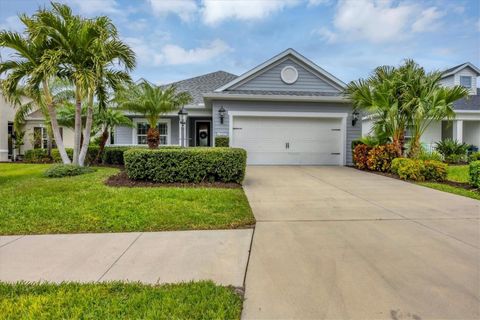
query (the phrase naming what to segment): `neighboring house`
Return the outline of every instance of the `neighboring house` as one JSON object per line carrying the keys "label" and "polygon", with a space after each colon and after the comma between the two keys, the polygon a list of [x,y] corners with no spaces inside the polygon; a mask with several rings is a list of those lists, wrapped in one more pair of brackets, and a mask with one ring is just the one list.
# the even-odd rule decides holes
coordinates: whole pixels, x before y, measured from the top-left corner
{"label": "neighboring house", "polygon": [[[361,136],[361,121],[352,121],[352,105],[341,93],[346,84],[294,50],[288,49],[240,76],[220,71],[173,83],[181,91],[187,91],[194,97],[193,102],[185,107],[188,113],[188,118],[183,130],[176,112],[165,115],[159,122],[161,145],[214,146],[216,136],[229,136],[231,146],[247,149],[249,164],[309,165],[319,164],[332,165],[351,164],[351,141]],[[113,145],[146,145],[147,122],[140,115],[130,114],[135,124],[134,128],[116,127],[113,134]],[[187,137],[183,143],[179,137]]]}
{"label": "neighboring house", "polygon": [[13,129],[13,122],[15,114],[14,108],[6,101],[4,97],[0,93],[0,161],[8,161],[12,159],[14,153],[12,141]]}
{"label": "neighboring house", "polygon": [[[13,124],[16,110],[10,103],[5,100],[4,96],[0,94],[0,161],[8,161],[13,160],[14,156],[23,155],[26,150],[35,149],[46,149],[48,146],[48,137],[44,120],[43,114],[38,110],[31,113],[27,116],[24,129],[25,134],[23,138],[23,144],[20,148],[20,154],[15,146],[14,133],[14,128]],[[63,137],[64,143],[67,148],[73,148],[73,130],[66,128],[60,127],[60,130]],[[53,140],[53,147],[55,147],[55,143]]]}
{"label": "neighboring house", "polygon": [[[421,142],[427,149],[431,150],[434,146],[436,142],[449,138],[475,146],[480,148],[480,90],[477,86],[477,79],[480,75],[480,69],[468,62],[445,70],[442,74],[441,84],[447,87],[451,87],[455,85],[461,85],[469,89],[470,95],[466,98],[460,99],[454,102],[454,107],[456,115],[454,120],[450,121],[436,121],[431,124],[421,138]],[[372,127],[372,120],[366,116],[363,120],[362,133],[364,136],[370,134]]]}

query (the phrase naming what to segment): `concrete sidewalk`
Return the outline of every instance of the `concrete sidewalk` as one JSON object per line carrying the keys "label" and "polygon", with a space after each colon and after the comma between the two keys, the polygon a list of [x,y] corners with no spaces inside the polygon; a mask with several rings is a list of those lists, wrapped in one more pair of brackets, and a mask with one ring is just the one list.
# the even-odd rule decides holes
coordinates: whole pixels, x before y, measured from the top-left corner
{"label": "concrete sidewalk", "polygon": [[26,236],[0,236],[0,281],[50,281],[54,282],[69,281],[91,282],[96,281],[125,280],[156,284],[208,279],[222,285],[243,286],[253,229],[248,229],[235,230],[186,231],[135,233],[38,235]]}

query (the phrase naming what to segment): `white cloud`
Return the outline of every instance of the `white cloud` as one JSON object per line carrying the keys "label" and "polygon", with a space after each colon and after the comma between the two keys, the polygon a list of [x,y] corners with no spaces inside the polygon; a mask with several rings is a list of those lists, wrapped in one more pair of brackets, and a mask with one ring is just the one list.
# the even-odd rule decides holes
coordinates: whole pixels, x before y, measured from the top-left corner
{"label": "white cloud", "polygon": [[162,52],[164,63],[171,65],[185,64],[200,63],[214,58],[225,52],[233,50],[223,40],[217,39],[206,45],[207,46],[191,49],[185,49],[179,46],[175,45],[167,45],[162,48]]}
{"label": "white cloud", "polygon": [[311,33],[319,35],[322,39],[329,43],[333,43],[333,42],[337,41],[337,34],[333,32],[330,29],[324,27],[315,30]]}
{"label": "white cloud", "polygon": [[439,21],[445,14],[445,12],[441,12],[435,7],[431,7],[422,11],[420,17],[416,19],[412,26],[412,31],[417,32],[421,32],[432,31],[436,30],[439,26],[440,22]]}
{"label": "white cloud", "polygon": [[313,31],[327,42],[337,41],[341,39],[352,40],[366,40],[373,43],[392,42],[407,39],[415,32],[423,32],[432,31],[438,28],[445,13],[440,11],[435,7],[422,8],[419,4],[415,4],[409,1],[399,2],[391,0],[340,0],[337,5],[333,20],[333,29],[321,28]]}
{"label": "white cloud", "polygon": [[390,1],[364,0],[349,1],[343,0],[338,3],[337,11],[334,18],[334,25],[338,30],[347,34],[352,37],[363,38],[373,42],[396,41],[399,36],[401,36],[410,16],[414,14],[414,6],[400,3],[395,6]]}
{"label": "white cloud", "polygon": [[6,18],[5,19],[5,20],[0,23],[0,29],[4,30],[13,31],[21,31],[25,28],[24,27],[23,23],[19,20],[18,16],[10,16]]}
{"label": "white cloud", "polygon": [[233,0],[227,1],[207,0],[203,0],[202,9],[202,17],[204,22],[209,25],[214,25],[228,19],[247,20],[259,20],[265,18],[275,12],[280,11],[288,7],[295,6],[301,2],[298,0],[253,0],[245,1]]}
{"label": "white cloud", "polygon": [[197,5],[195,0],[176,0],[172,1],[162,0],[148,0],[151,6],[154,13],[160,16],[165,16],[169,14],[175,14],[179,16],[183,21],[191,21],[198,9]]}
{"label": "white cloud", "polygon": [[101,13],[114,14],[118,14],[122,12],[119,8],[118,3],[114,0],[65,0],[64,2],[77,6],[80,12],[80,13],[88,15],[96,15]]}
{"label": "white cloud", "polygon": [[186,49],[177,45],[170,44],[160,47],[155,46],[156,42],[152,41],[147,42],[145,39],[133,38],[128,37],[123,39],[129,44],[136,54],[140,64],[153,65],[153,66],[168,65],[177,65],[201,63],[212,59],[224,53],[232,50],[228,44],[219,39],[214,40],[201,47]]}

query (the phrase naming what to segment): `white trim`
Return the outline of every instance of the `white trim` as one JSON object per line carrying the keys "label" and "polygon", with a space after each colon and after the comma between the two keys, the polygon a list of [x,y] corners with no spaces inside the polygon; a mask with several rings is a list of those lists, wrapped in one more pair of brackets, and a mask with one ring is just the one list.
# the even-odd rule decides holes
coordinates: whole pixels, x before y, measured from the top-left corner
{"label": "white trim", "polygon": [[455,112],[456,113],[475,113],[473,114],[479,113],[480,115],[480,110],[463,110],[458,109],[454,110]]}
{"label": "white trim", "polygon": [[212,133],[212,129],[213,125],[212,124],[212,120],[205,120],[197,119],[199,120],[194,120],[194,146],[196,146],[196,142],[197,126],[197,122],[209,122],[210,124],[210,130],[209,134],[210,146],[213,146],[213,141],[212,137],[213,137]]}
{"label": "white trim", "polygon": [[[148,121],[144,118],[135,118],[131,121],[135,124],[132,130],[132,145],[138,145],[143,146],[139,144],[138,143],[137,131],[138,123],[148,123]],[[171,145],[171,119],[169,118],[161,118],[157,121],[157,125],[159,123],[167,123],[167,144],[165,145]],[[117,145],[121,145],[119,144],[114,144]]]}
{"label": "white trim", "polygon": [[314,112],[273,112],[251,111],[228,111],[229,121],[229,137],[230,145],[234,145],[233,134],[233,118],[236,116],[268,117],[288,117],[311,118],[341,118],[342,131],[341,152],[341,162],[343,162],[338,165],[346,165],[346,153],[347,123],[348,113],[336,113]]}
{"label": "white trim", "polygon": [[303,56],[293,49],[290,48],[277,55],[254,68],[238,77],[230,82],[213,91],[216,92],[221,92],[248,78],[253,75],[265,68],[289,55],[291,55],[317,72],[321,74],[331,81],[339,88],[337,89],[343,89],[346,85],[345,83],[331,74],[314,63],[310,60]]}
{"label": "white trim", "polygon": [[306,96],[284,95],[272,95],[250,94],[237,94],[215,93],[205,94],[204,97],[206,99],[229,100],[263,101],[297,101],[320,102],[328,102],[347,103],[352,102],[347,98],[343,96]]}
{"label": "white trim", "polygon": [[476,67],[476,66],[469,62],[466,62],[455,69],[447,73],[442,74],[440,78],[444,78],[453,75],[467,67],[469,67],[477,73],[477,77],[478,76],[480,75],[480,69]]}
{"label": "white trim", "polygon": [[6,149],[0,149],[0,152],[7,152],[10,150]]}

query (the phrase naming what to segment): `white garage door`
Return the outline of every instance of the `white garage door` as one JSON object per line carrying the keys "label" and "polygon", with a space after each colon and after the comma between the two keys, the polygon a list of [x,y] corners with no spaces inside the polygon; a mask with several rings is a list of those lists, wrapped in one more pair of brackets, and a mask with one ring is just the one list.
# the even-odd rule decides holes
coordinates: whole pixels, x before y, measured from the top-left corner
{"label": "white garage door", "polygon": [[247,150],[249,164],[294,165],[342,165],[342,131],[340,118],[307,118],[235,116],[233,120],[233,129],[232,146],[243,148]]}

